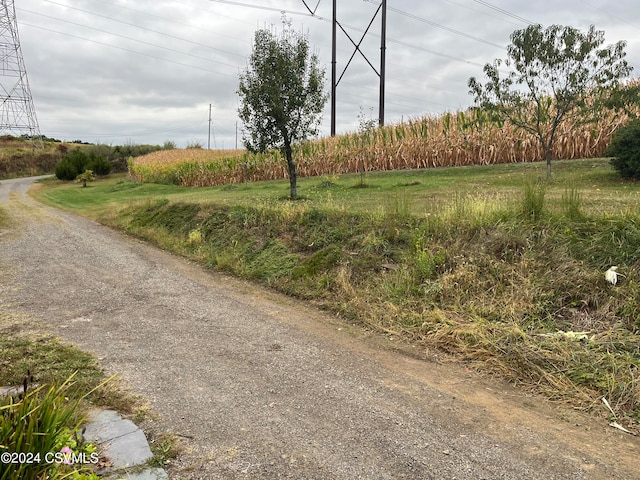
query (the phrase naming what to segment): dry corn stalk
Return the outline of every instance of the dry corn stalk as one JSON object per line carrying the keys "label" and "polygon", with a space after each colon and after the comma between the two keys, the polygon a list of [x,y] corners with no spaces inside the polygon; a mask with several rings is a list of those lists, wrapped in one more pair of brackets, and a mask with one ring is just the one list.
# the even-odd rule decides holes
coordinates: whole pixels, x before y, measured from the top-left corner
{"label": "dry corn stalk", "polygon": [[[354,133],[302,143],[295,147],[294,153],[299,177],[377,171],[540,161],[546,157],[536,137],[507,125],[499,125],[489,120],[481,110],[467,111],[412,119],[399,124],[382,127],[366,134]],[[287,178],[285,161],[277,151],[253,154],[240,150],[209,150],[187,149],[156,152],[130,160],[129,174],[139,181],[171,183],[187,186],[204,186]],[[552,156],[557,159],[591,158],[602,156],[615,130],[628,121],[628,117],[615,115],[613,111],[603,111],[599,123],[580,125],[563,124],[558,130]]]}

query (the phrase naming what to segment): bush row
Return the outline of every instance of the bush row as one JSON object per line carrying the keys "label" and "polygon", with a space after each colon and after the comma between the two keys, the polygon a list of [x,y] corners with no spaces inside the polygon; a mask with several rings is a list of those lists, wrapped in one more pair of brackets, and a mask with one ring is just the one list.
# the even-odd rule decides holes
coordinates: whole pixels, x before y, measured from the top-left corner
{"label": "bush row", "polygon": [[100,176],[109,174],[112,169],[112,165],[109,161],[93,152],[87,153],[80,149],[75,149],[65,155],[61,161],[55,166],[55,174],[58,179],[63,180],[73,180],[86,170],[90,170]]}
{"label": "bush row", "polygon": [[127,159],[129,158],[147,154],[161,149],[164,147],[149,145],[131,145],[117,146],[113,147],[108,145],[94,145],[87,147],[77,147],[69,151],[65,149],[65,153],[61,160],[55,165],[55,174],[58,179],[63,180],[73,180],[86,170],[91,170],[95,174],[99,176],[107,175],[112,172],[123,172],[127,170]]}

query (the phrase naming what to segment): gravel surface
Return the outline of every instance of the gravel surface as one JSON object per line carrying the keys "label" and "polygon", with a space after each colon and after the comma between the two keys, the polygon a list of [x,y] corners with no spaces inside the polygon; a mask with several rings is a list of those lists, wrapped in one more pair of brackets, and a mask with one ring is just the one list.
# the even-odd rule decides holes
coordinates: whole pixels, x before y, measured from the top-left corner
{"label": "gravel surface", "polygon": [[479,376],[452,361],[433,356],[428,358],[393,339],[377,337],[305,305],[251,285],[212,272],[81,217],[46,207],[26,196],[29,179],[3,181],[0,185],[0,206],[12,216],[13,226],[0,232],[0,306],[33,318],[46,330],[96,355],[107,372],[118,372],[129,387],[146,398],[157,415],[153,428],[177,434],[186,452],[167,468],[172,479],[528,479],[640,479],[639,440],[608,427],[605,420],[586,417],[521,392],[496,380]]}

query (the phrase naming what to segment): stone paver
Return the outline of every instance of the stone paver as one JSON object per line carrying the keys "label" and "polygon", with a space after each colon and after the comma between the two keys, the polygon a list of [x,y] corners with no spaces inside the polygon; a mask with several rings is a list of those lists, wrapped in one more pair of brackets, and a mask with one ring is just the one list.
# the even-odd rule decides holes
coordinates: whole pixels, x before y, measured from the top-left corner
{"label": "stone paver", "polygon": [[145,464],[153,455],[143,431],[130,420],[122,418],[117,412],[110,410],[103,410],[90,415],[84,434],[85,440],[99,446],[101,453],[112,463],[107,472],[118,472],[114,475],[110,474],[105,478],[136,480],[165,480],[169,478],[163,469],[155,468],[149,468],[141,472],[133,473],[121,472],[121,470]]}

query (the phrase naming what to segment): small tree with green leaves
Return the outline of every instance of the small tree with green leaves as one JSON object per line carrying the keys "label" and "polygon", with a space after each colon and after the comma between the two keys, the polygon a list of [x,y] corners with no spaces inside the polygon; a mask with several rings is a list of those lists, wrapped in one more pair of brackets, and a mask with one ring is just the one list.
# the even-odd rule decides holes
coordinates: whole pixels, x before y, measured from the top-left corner
{"label": "small tree with green leaves", "polygon": [[91,170],[86,170],[81,174],[79,174],[76,178],[76,182],[81,183],[83,188],[87,186],[87,182],[90,182],[95,180],[95,175],[93,171]]}
{"label": "small tree with green leaves", "polygon": [[532,25],[524,29],[513,31],[504,66],[511,70],[503,77],[503,62],[499,59],[483,67],[488,80],[484,86],[473,77],[469,79],[468,84],[477,104],[500,118],[537,137],[545,153],[547,165],[547,178],[551,177],[552,149],[558,127],[565,122],[592,122],[597,119],[611,92],[617,88],[621,79],[629,75],[632,69],[625,60],[624,41],[602,48],[604,33],[591,26],[586,34],[572,27],[553,25],[545,29],[540,25]]}
{"label": "small tree with green leaves", "polygon": [[290,195],[293,200],[297,197],[297,178],[296,167],[292,153],[292,145],[318,133],[322,110],[328,97],[324,92],[324,70],[319,67],[317,55],[311,53],[308,40],[304,34],[292,30],[290,23],[285,21],[283,31],[279,36],[264,28],[255,33],[253,49],[247,69],[240,75],[238,94],[240,98],[239,116],[243,123],[243,139],[245,147],[251,152],[263,152],[271,148],[277,148],[281,150],[286,159],[290,183]]}

